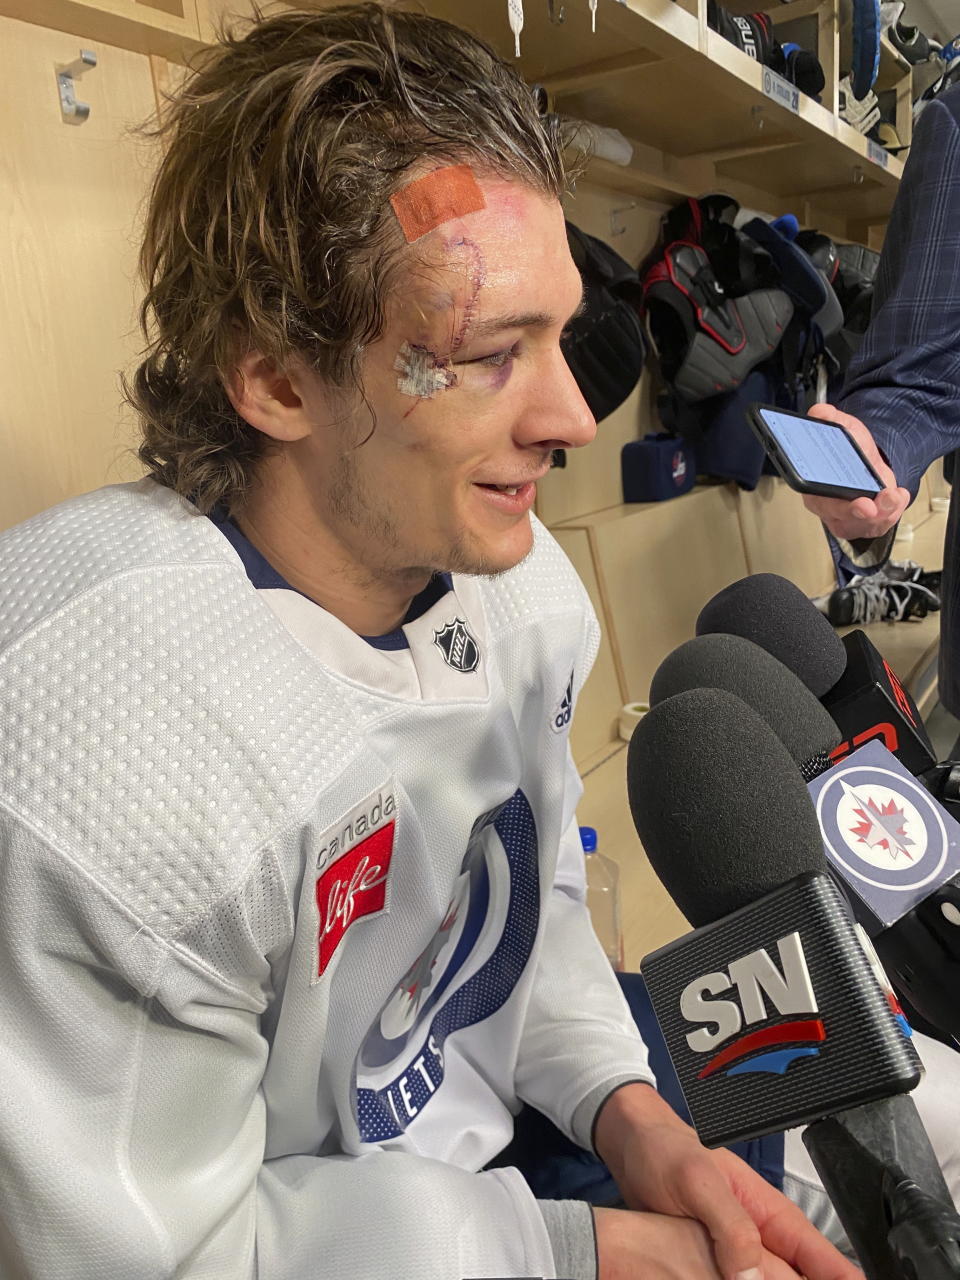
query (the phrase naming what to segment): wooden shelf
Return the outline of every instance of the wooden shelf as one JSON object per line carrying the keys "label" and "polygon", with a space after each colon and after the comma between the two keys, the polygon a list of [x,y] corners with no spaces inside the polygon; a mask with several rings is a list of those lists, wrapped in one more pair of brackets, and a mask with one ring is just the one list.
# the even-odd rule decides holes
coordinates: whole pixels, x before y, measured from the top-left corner
{"label": "wooden shelf", "polygon": [[[716,189],[726,190],[746,204],[776,213],[795,211],[804,223],[823,225],[840,234],[848,223],[863,227],[883,222],[890,212],[903,164],[844,124],[830,109],[834,96],[825,94],[826,107],[804,96],[706,26],[706,0],[601,0],[595,35],[586,4],[567,4],[564,23],[552,23],[545,3],[527,4],[518,67],[528,82],[545,85],[558,112],[621,131],[635,143],[634,161],[626,168],[598,162],[591,168],[591,178],[622,191],[663,201]],[[185,62],[212,37],[212,11],[223,8],[222,0],[0,0],[1,14],[176,61]],[[513,40],[504,3],[474,4],[464,0],[396,0],[470,28],[513,62]],[[795,0],[777,10],[778,19],[792,12],[816,20],[826,46],[836,35],[836,0]],[[904,89],[903,61],[889,45],[884,52],[882,87]]]}
{"label": "wooden shelf", "polygon": [[[713,189],[728,190],[742,201],[777,213],[794,211],[807,223],[876,222],[887,218],[902,174],[902,163],[857,133],[823,105],[797,92],[705,25],[705,12],[698,16],[670,0],[629,0],[628,4],[601,3],[596,36],[591,34],[587,7],[568,5],[566,22],[552,25],[545,5],[527,5],[519,68],[528,81],[546,86],[559,113],[623,132],[635,145],[634,161],[628,168],[595,161],[588,174],[593,181],[648,198],[672,199]],[[464,0],[428,0],[428,10],[474,31],[510,59],[514,44],[503,5],[468,6]],[[824,30],[833,30],[834,0],[822,0]],[[813,0],[794,0],[798,11],[817,16]],[[894,84],[902,69],[887,59],[884,73]],[[780,10],[786,16],[796,6],[791,3]]]}
{"label": "wooden shelf", "polygon": [[74,35],[89,42],[110,44],[139,53],[158,55],[182,63],[203,47],[197,17],[196,0],[0,0],[0,16],[10,17]]}

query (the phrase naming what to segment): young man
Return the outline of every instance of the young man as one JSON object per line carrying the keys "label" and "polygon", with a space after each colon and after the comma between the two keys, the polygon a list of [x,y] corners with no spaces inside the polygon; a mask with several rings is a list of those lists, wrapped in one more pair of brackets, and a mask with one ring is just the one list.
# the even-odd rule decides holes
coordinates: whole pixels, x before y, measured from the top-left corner
{"label": "young man", "polygon": [[[131,390],[143,419],[147,480],[78,498],[4,534],[0,647],[0,955],[4,1035],[0,1049],[0,1273],[47,1277],[389,1278],[554,1275],[655,1280],[850,1280],[857,1274],[784,1198],[728,1153],[708,1153],[654,1091],[644,1049],[587,918],[575,809],[580,789],[566,742],[570,712],[596,647],[596,626],[580,583],[529,509],[554,448],[587,445],[595,427],[560,352],[559,335],[581,298],[563,227],[561,148],[520,81],[473,39],[435,20],[368,7],[272,18],[213,52],[168,117],[169,146],[150,203],[144,252],[150,349]],[[536,1200],[517,1170],[485,1168],[507,1144],[522,1099],[608,1161],[629,1209]]]}

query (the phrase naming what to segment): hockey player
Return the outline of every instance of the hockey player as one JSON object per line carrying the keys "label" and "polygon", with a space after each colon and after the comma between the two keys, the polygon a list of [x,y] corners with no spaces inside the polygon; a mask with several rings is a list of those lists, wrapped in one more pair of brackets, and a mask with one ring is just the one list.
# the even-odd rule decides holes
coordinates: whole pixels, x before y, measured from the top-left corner
{"label": "hockey player", "polygon": [[[521,82],[475,40],[436,20],[369,7],[271,18],[213,50],[172,108],[145,234],[147,353],[130,389],[143,421],[146,479],[79,497],[8,531],[0,541],[0,970],[0,1274],[54,1280],[197,1278],[288,1280],[550,1276],[658,1280],[850,1280],[857,1273],[788,1201],[731,1154],[706,1151],[655,1092],[643,1045],[589,923],[575,813],[580,788],[567,745],[569,713],[595,653],[598,631],[582,586],[530,509],[553,450],[587,445],[595,428],[560,352],[559,335],[581,299],[563,228],[561,146]],[[537,1200],[516,1169],[486,1168],[509,1141],[520,1101],[534,1105],[614,1170],[627,1209]]]}

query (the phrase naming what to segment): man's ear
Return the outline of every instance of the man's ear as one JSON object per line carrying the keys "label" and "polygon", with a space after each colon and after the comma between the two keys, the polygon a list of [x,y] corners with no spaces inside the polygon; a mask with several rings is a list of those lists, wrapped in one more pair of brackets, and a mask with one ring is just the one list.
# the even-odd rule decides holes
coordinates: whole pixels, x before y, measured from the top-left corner
{"label": "man's ear", "polygon": [[311,427],[302,398],[290,374],[279,370],[273,362],[256,351],[249,351],[237,362],[225,385],[226,394],[237,414],[256,429],[278,441],[295,441],[310,435]]}

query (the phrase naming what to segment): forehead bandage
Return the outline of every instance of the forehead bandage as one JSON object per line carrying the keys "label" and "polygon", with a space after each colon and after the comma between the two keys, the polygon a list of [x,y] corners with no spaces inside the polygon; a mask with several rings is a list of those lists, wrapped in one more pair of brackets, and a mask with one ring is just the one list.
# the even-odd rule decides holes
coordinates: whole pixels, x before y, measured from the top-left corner
{"label": "forehead bandage", "polygon": [[447,362],[426,348],[404,342],[399,351],[393,367],[401,375],[397,380],[398,389],[404,394],[422,399],[432,397],[436,392],[456,385],[456,375]]}
{"label": "forehead bandage", "polygon": [[447,221],[484,208],[485,200],[470,165],[464,164],[440,168],[412,182],[389,198],[408,244],[412,243]]}

